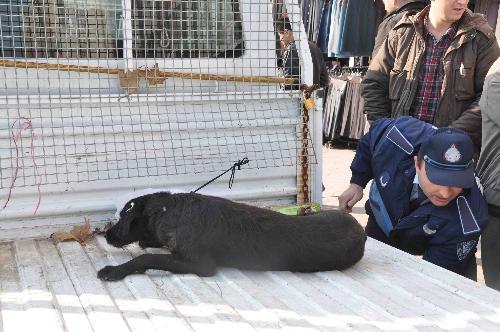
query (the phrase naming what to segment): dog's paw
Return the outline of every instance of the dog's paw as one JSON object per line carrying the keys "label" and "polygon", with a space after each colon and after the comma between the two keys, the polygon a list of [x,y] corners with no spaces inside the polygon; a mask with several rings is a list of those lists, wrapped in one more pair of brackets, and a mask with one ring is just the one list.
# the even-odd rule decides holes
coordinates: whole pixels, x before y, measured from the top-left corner
{"label": "dog's paw", "polygon": [[118,266],[107,266],[102,269],[98,271],[97,277],[102,280],[105,281],[115,281],[120,280],[127,276],[128,275],[123,269]]}

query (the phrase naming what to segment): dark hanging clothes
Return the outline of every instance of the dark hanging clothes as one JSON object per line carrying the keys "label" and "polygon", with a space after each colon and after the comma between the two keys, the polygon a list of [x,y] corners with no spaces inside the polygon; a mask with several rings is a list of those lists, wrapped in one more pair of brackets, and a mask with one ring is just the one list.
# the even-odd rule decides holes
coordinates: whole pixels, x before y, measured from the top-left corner
{"label": "dark hanging clothes", "polygon": [[339,57],[343,58],[357,56],[370,56],[373,49],[376,30],[377,16],[377,6],[373,0],[336,0],[333,5],[331,17],[330,32],[328,47],[328,52],[329,56]]}
{"label": "dark hanging clothes", "polygon": [[332,3],[334,3],[334,0],[329,0],[331,1],[326,1],[323,8],[317,37],[316,42],[317,45],[324,54],[328,54],[328,43],[330,30]]}
{"label": "dark hanging clothes", "polygon": [[305,31],[307,35],[309,40],[317,43],[320,26],[324,8],[325,4],[330,2],[330,0],[299,0],[301,11],[302,20],[304,25]]}

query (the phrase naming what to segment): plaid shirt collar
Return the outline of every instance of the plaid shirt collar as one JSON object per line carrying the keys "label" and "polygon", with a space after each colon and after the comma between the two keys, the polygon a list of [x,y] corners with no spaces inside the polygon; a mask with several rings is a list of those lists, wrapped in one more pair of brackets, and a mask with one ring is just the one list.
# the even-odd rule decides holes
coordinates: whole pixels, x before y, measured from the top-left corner
{"label": "plaid shirt collar", "polygon": [[438,39],[433,35],[432,35],[428,29],[429,13],[427,13],[427,14],[424,18],[424,32],[424,37],[425,39],[430,38],[432,38],[435,44],[444,38],[447,38],[451,40],[455,37],[458,30],[460,19],[453,23],[443,36],[439,39]]}

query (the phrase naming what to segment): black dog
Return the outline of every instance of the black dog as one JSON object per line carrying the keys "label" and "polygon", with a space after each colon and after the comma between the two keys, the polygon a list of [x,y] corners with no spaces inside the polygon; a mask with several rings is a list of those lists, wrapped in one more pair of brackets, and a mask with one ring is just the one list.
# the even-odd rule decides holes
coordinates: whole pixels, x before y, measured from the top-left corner
{"label": "black dog", "polygon": [[106,266],[98,272],[98,278],[108,281],[119,280],[132,273],[144,273],[148,268],[169,271],[173,273],[192,273],[202,276],[210,276],[214,274],[218,265],[253,270],[284,270],[298,272],[312,272],[344,269],[350,267],[363,257],[366,236],[362,227],[351,215],[338,211],[329,211],[303,216],[288,216],[269,210],[234,202],[226,199],[191,193],[172,194],[168,192],[161,192],[142,196],[129,201],[121,211],[119,222],[107,231],[105,236],[109,244],[119,247],[138,241],[141,247],[167,247],[172,254],[143,254],[119,266]]}

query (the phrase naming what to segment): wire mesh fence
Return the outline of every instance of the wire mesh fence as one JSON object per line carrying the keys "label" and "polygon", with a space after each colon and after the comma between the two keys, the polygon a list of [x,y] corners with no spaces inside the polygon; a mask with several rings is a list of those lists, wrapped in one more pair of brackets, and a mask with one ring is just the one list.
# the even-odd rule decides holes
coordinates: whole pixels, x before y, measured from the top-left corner
{"label": "wire mesh fence", "polygon": [[[290,83],[293,79],[284,80],[280,72],[280,46],[273,19],[280,17],[286,6],[261,0],[0,0],[0,191],[4,194],[16,187],[39,187],[51,184],[112,180],[126,178],[215,172],[226,169],[228,164],[244,157],[250,158],[249,168],[264,168],[296,165],[305,155],[310,163],[316,163],[311,142],[304,151],[301,136],[300,95]],[[292,74],[297,80],[301,74],[298,68]]]}

